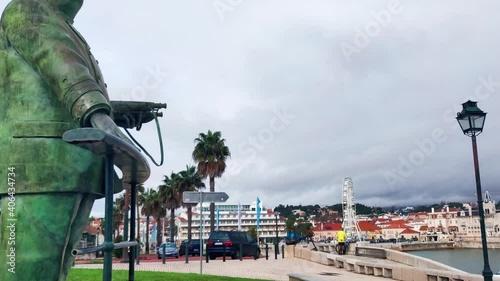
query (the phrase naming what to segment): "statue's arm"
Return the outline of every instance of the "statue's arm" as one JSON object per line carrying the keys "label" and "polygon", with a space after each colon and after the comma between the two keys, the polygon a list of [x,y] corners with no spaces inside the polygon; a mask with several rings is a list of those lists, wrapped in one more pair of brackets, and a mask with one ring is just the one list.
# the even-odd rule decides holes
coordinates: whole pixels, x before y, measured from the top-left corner
{"label": "statue's arm", "polygon": [[89,70],[89,66],[78,50],[74,41],[68,33],[68,26],[44,1],[14,0],[5,9],[1,22],[8,44],[16,50],[18,54],[35,69],[58,96],[60,100],[75,119],[83,126],[91,126],[91,115],[95,112],[101,112],[108,115],[111,113],[111,108],[100,87],[97,83]]}

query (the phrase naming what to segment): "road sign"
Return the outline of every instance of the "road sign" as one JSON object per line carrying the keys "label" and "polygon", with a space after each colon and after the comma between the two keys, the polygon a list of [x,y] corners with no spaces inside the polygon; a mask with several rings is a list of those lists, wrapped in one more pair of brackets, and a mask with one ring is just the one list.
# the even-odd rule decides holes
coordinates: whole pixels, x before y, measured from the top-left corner
{"label": "road sign", "polygon": [[187,192],[183,192],[183,202],[186,203],[194,203],[207,202],[211,203],[224,202],[230,197],[224,192],[191,192],[185,191]]}
{"label": "road sign", "polygon": [[[187,192],[183,192],[183,203],[201,203],[206,202],[210,203],[225,202],[230,197],[226,193],[222,192],[191,192],[185,191]],[[200,274],[202,274],[202,270],[203,258],[202,260],[203,252],[203,238],[202,240],[203,235],[200,235]],[[200,234],[204,233],[202,229],[203,208],[200,208]]]}

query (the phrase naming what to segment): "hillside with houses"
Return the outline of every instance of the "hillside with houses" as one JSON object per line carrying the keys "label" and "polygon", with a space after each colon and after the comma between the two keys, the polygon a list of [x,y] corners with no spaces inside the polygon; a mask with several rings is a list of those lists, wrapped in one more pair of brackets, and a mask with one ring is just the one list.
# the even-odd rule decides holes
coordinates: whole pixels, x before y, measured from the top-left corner
{"label": "hillside with houses", "polygon": [[[397,208],[371,208],[357,203],[362,211],[357,213],[357,221],[359,230],[358,235],[359,239],[377,241],[397,240],[424,241],[477,241],[480,237],[480,230],[477,204],[467,203],[443,203],[427,206]],[[331,206],[286,206],[280,205],[275,209],[299,221],[312,223],[314,232],[314,241],[335,241],[337,232],[342,229],[342,206],[339,204]],[[484,203],[485,219],[487,235],[490,239],[500,238],[500,217],[497,213],[498,204],[487,195]]]}

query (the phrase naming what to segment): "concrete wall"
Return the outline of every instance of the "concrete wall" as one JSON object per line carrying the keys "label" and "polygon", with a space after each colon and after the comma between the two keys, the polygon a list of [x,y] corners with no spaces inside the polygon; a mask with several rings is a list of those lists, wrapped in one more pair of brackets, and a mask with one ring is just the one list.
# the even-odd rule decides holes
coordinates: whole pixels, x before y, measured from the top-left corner
{"label": "concrete wall", "polygon": [[[455,248],[463,248],[478,249],[482,249],[482,246],[481,239],[477,239],[473,241],[459,241],[455,242]],[[488,240],[488,249],[500,249],[500,242],[495,241],[491,242],[489,237]]]}
{"label": "concrete wall", "polygon": [[328,259],[328,253],[317,251],[312,251],[308,246],[298,245],[286,245],[285,248],[285,258],[299,258],[311,261],[317,263],[325,265],[333,265],[333,261]]}
{"label": "concrete wall", "polygon": [[430,242],[428,243],[404,243],[400,245],[401,250],[404,251],[413,251],[424,250],[439,249],[443,249],[454,248],[454,242]]}
{"label": "concrete wall", "polygon": [[[384,249],[386,252],[387,260],[393,261],[392,263],[386,262],[382,259],[364,259],[351,255],[339,255],[318,251],[312,251],[308,246],[300,245],[288,245],[285,249],[285,257],[291,257],[292,253],[294,258],[299,258],[326,265],[333,266],[357,273],[367,275],[382,276],[392,280],[409,281],[483,281],[483,277],[479,275],[470,274],[437,262],[427,259],[388,249]],[[372,247],[358,246],[358,247],[370,249],[382,249],[379,247]],[[493,280],[500,280],[500,277],[494,276]]]}
{"label": "concrete wall", "polygon": [[[463,273],[468,273],[455,268],[454,268],[432,260],[425,258],[389,249],[385,249],[387,259],[396,262],[418,268],[432,269],[453,271]],[[374,249],[381,249],[376,247],[368,247],[364,246],[359,248]]]}

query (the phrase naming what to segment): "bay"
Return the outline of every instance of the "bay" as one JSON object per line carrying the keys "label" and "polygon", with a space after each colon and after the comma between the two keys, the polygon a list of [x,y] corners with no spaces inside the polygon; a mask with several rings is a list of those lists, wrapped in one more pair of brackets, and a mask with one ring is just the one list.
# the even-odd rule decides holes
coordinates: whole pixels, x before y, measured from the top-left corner
{"label": "bay", "polygon": [[[432,250],[416,251],[406,252],[406,253],[430,259],[456,268],[474,274],[481,274],[484,266],[483,259],[483,253],[481,249],[441,249],[439,250]],[[490,267],[493,273],[495,274],[500,271],[500,249],[490,249],[488,251]]]}

